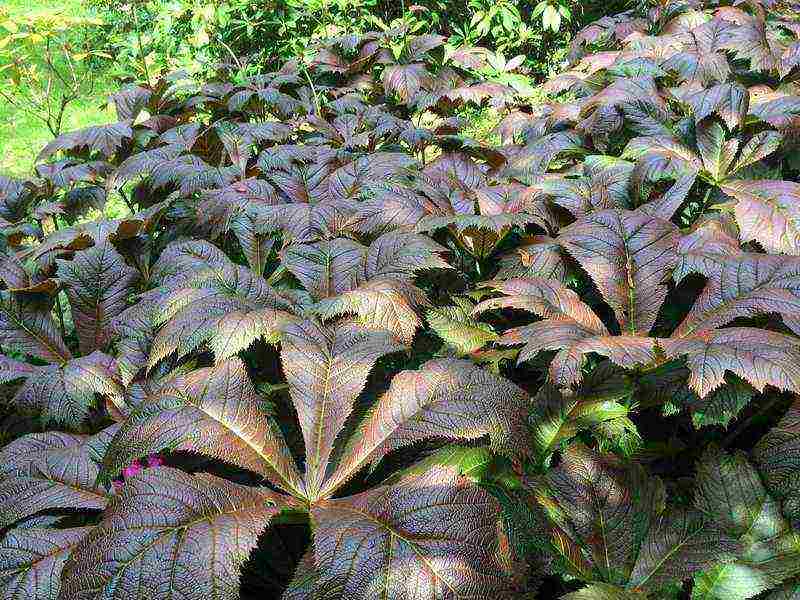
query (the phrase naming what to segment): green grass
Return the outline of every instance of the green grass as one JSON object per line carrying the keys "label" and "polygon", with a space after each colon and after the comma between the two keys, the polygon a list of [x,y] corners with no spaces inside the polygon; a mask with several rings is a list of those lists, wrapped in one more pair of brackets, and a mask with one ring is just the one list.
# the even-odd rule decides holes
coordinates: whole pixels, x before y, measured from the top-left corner
{"label": "green grass", "polygon": [[25,14],[56,10],[63,10],[66,14],[78,16],[85,13],[85,9],[82,0],[60,0],[56,1],[52,0],[0,0],[0,8],[4,9],[12,15]]}
{"label": "green grass", "polygon": [[[36,155],[52,137],[46,126],[39,120],[4,103],[0,107],[0,173],[8,175],[21,176],[31,173]],[[70,106],[64,121],[64,132],[92,125],[110,122],[108,112],[95,106],[101,101],[98,97],[79,100]]]}
{"label": "green grass", "polygon": [[[39,151],[52,137],[44,123],[0,98],[0,174],[19,176],[28,175],[33,167],[35,158]],[[90,97],[81,98],[70,105],[66,112],[62,131],[68,131],[92,125],[110,122],[111,117],[103,105],[111,86],[101,78]],[[85,15],[87,10],[81,0],[0,0],[0,12],[6,12],[13,16],[36,13],[58,11],[71,16]]]}

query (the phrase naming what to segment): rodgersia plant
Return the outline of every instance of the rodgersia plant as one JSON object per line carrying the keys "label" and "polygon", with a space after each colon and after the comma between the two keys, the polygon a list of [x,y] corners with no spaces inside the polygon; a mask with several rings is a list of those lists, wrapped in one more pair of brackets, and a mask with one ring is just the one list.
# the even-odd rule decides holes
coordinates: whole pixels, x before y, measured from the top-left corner
{"label": "rodgersia plant", "polygon": [[[792,598],[800,594],[800,403],[800,221],[796,155],[799,112],[797,16],[790,4],[764,1],[744,3],[658,2],[600,20],[574,38],[570,68],[545,86],[552,100],[534,107],[516,103],[513,89],[480,77],[486,56],[479,48],[443,49],[444,39],[392,30],[319,42],[314,59],[244,80],[221,75],[199,86],[172,75],[150,86],[126,86],[112,97],[120,121],[62,135],[44,148],[34,177],[0,180],[2,247],[0,326],[5,435],[0,455],[0,597],[68,600],[284,597],[288,599],[420,599],[559,597],[579,600]],[[490,103],[504,114],[495,145],[462,136],[461,106]],[[110,201],[127,207],[118,219],[99,219]]]}

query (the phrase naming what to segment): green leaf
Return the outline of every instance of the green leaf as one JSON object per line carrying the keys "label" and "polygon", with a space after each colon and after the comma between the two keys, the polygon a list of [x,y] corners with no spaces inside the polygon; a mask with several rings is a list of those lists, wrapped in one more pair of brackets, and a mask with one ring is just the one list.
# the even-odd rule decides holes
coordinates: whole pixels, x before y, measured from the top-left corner
{"label": "green leaf", "polygon": [[697,489],[695,495],[695,505],[741,542],[741,551],[733,563],[717,565],[696,577],[692,598],[696,600],[744,600],[778,585],[781,581],[800,572],[800,539],[781,514],[780,503],[767,492],[756,469],[742,453],[728,456],[713,446],[706,452],[698,466]]}
{"label": "green leaf", "polygon": [[616,586],[603,583],[594,583],[589,586],[561,597],[561,600],[645,600],[645,595]]}
{"label": "green leaf", "polygon": [[427,311],[426,317],[431,328],[449,346],[461,355],[469,354],[478,350],[499,337],[490,325],[479,322],[471,316],[474,306],[470,301],[464,298],[454,298],[455,305],[435,308]]}

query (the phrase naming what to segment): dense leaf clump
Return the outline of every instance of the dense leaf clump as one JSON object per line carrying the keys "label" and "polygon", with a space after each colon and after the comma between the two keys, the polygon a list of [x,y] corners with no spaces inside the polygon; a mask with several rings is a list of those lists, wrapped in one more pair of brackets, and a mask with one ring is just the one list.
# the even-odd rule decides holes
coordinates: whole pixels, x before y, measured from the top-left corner
{"label": "dense leaf clump", "polygon": [[[545,85],[552,100],[533,107],[516,103],[513,88],[476,76],[487,57],[481,48],[448,49],[436,35],[413,36],[402,30],[342,37],[320,43],[311,65],[292,60],[277,71],[242,80],[225,74],[198,86],[173,75],[151,86],[128,85],[112,97],[120,121],[62,135],[44,148],[34,177],[0,180],[2,243],[0,318],[5,445],[0,452],[0,597],[71,600],[146,598],[427,599],[561,597],[577,600],[796,598],[800,593],[800,194],[797,159],[800,119],[798,15],[788,3],[763,0],[740,3],[654,1],[640,10],[603,18],[575,37],[569,69]],[[491,142],[464,136],[463,108],[478,104],[503,112]],[[97,218],[113,201],[128,206],[117,219]]]}

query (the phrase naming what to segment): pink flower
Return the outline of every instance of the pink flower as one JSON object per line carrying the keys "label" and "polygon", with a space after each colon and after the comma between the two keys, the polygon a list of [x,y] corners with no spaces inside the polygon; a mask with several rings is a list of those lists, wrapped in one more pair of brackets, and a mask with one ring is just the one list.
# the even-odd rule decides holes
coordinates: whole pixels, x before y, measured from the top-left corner
{"label": "pink flower", "polygon": [[152,454],[147,457],[147,466],[151,468],[162,466],[166,463],[163,458],[155,454]]}
{"label": "pink flower", "polygon": [[146,468],[152,468],[161,466],[165,464],[165,460],[160,456],[156,454],[151,454],[145,459],[139,460],[135,460],[129,465],[122,470],[120,479],[112,481],[112,485],[117,493],[122,489],[125,480],[134,477],[140,473]]}
{"label": "pink flower", "polygon": [[140,473],[143,469],[142,465],[137,461],[133,461],[129,466],[125,467],[122,471],[122,475],[124,479],[127,479],[135,476]]}

